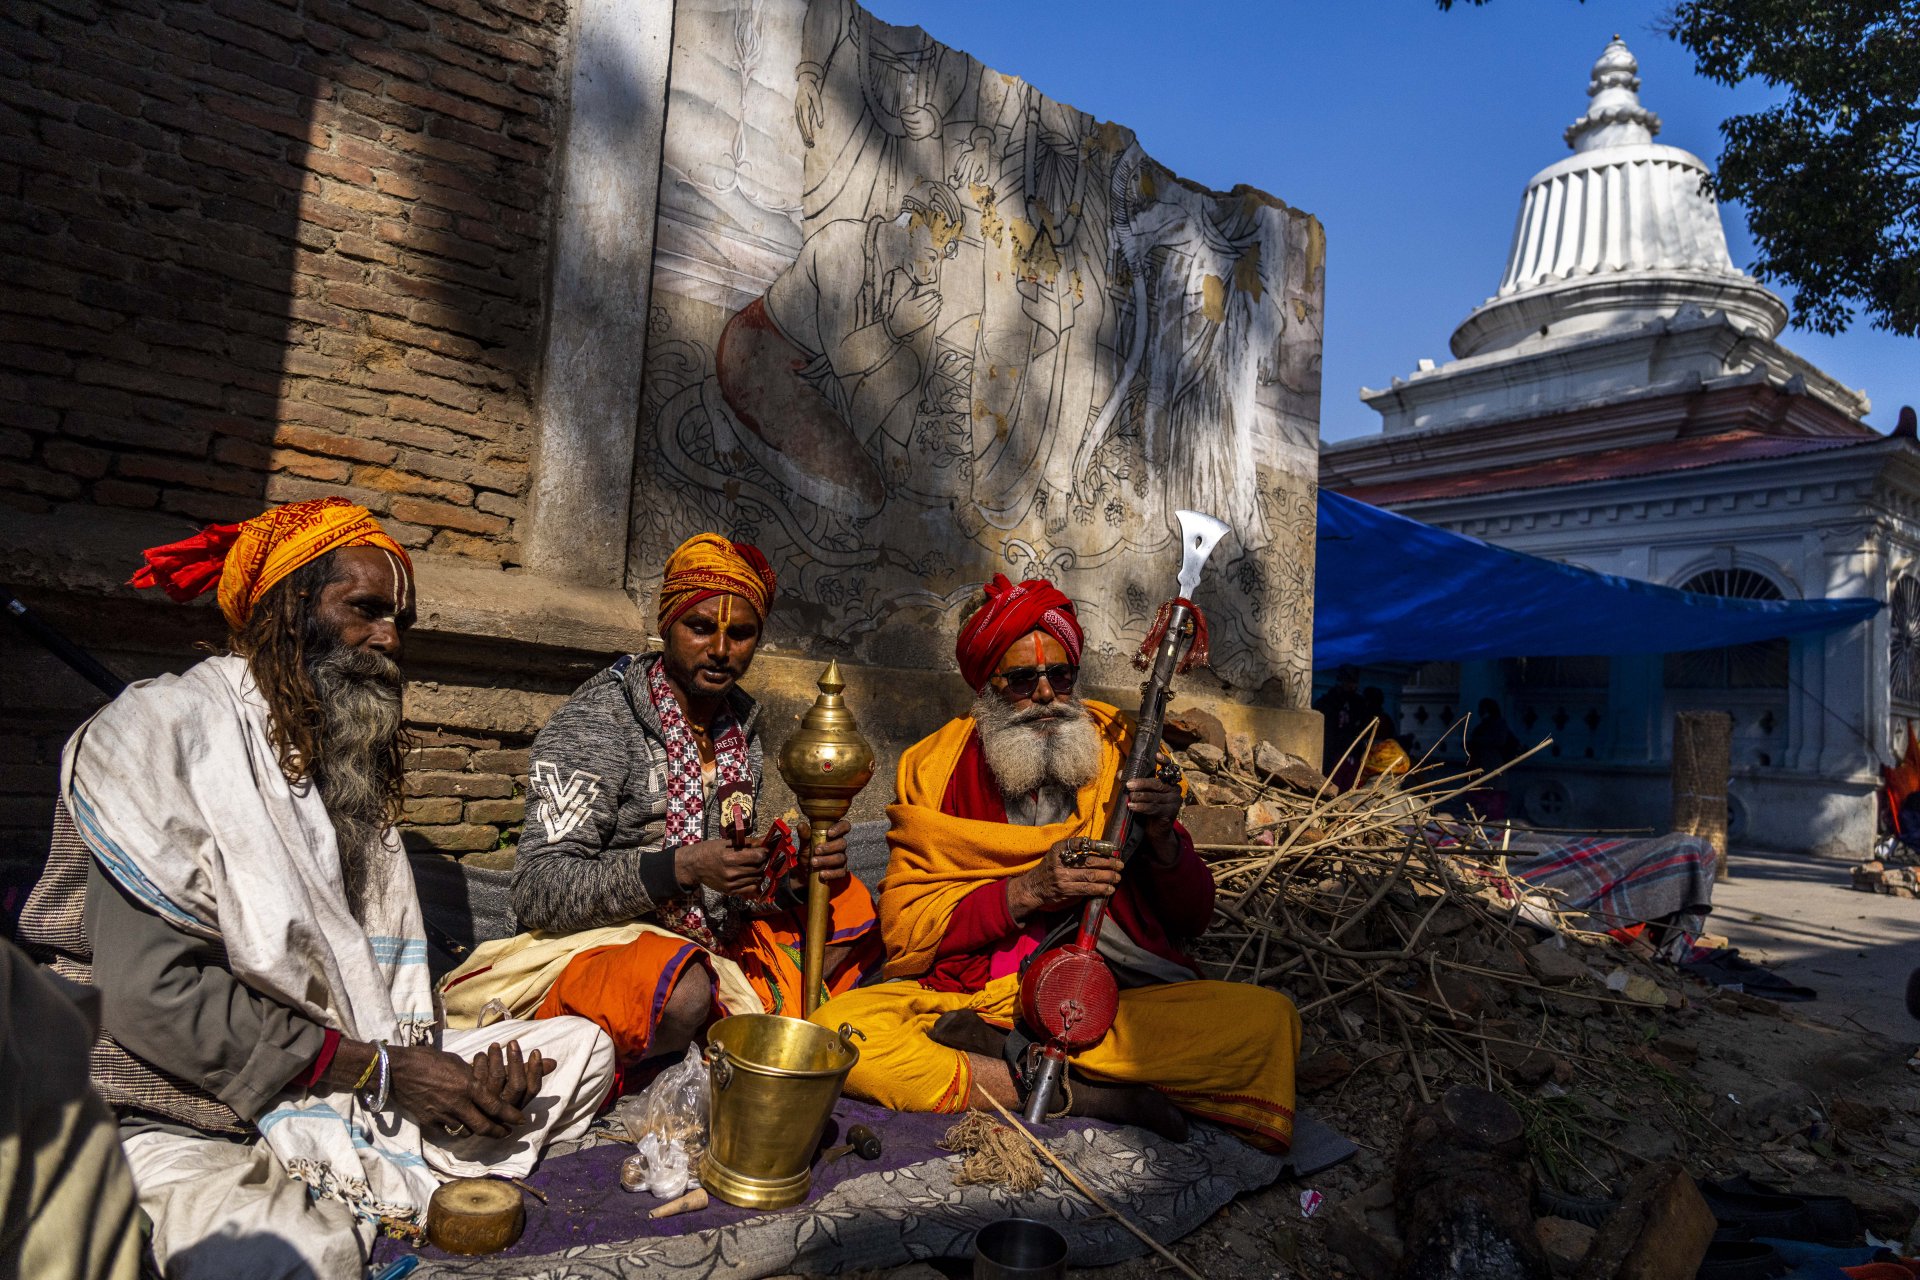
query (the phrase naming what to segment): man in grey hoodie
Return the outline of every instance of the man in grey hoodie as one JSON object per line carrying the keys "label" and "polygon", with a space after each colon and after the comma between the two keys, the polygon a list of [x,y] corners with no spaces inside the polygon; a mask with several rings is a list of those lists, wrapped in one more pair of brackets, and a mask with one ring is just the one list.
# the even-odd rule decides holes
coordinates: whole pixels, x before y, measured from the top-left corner
{"label": "man in grey hoodie", "polygon": [[[585,683],[538,734],[532,752],[527,813],[513,880],[513,905],[522,927],[551,934],[583,932],[583,944],[538,1007],[536,1018],[573,1014],[595,1021],[613,1037],[623,1067],[683,1051],[717,1013],[782,1012],[800,1016],[805,867],[764,893],[769,850],[765,831],[739,839],[729,820],[736,806],[759,806],[765,754],[756,702],[737,686],[750,665],[772,603],[776,576],[756,547],[702,533],[686,541],[669,559],[658,604],[663,653],[625,656]],[[836,824],[815,864],[834,890],[825,986],[830,995],[852,988],[879,956],[871,896],[846,870],[847,823]],[[600,946],[589,931],[639,921],[652,927],[634,940]]]}

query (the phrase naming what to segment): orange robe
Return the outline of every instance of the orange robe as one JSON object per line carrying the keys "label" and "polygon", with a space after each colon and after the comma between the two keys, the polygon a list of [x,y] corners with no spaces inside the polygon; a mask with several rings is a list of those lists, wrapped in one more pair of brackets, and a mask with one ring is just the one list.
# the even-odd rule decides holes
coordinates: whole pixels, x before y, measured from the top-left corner
{"label": "orange robe", "polygon": [[[644,1059],[665,1001],[689,963],[705,963],[709,953],[695,941],[649,934],[627,943],[590,949],[573,958],[536,1009],[534,1017],[581,1016],[598,1024],[612,1036],[622,1066]],[[805,915],[792,910],[753,918],[725,956],[739,965],[762,1005],[759,1009],[732,1009],[721,999],[719,983],[714,986],[717,1014],[765,1012],[800,1017]],[[851,954],[825,979],[825,995],[836,995],[852,989],[876,959],[878,948],[873,905],[868,891],[855,876],[846,877],[832,896],[830,946],[853,946]]]}
{"label": "orange robe", "polygon": [[[1010,1027],[1016,1015],[1018,974],[996,978],[977,992],[939,992],[916,980],[930,969],[955,908],[984,882],[1030,871],[1058,839],[1102,834],[1131,733],[1111,706],[1086,702],[1103,738],[1102,763],[1065,822],[1035,827],[951,817],[941,811],[942,798],[974,727],[970,719],[955,720],[904,753],[898,769],[898,802],[889,808],[891,861],[880,895],[880,927],[889,982],[848,992],[816,1011],[815,1021],[831,1027],[847,1022],[866,1036],[847,1091],[899,1110],[954,1112],[969,1105],[973,1065],[965,1053],[935,1044],[925,1033],[943,1012],[970,1007],[991,1023]],[[1229,1124],[1252,1143],[1280,1151],[1290,1145],[1300,1023],[1292,1003],[1278,992],[1247,984],[1192,981],[1124,989],[1113,1027],[1101,1042],[1071,1058],[1074,1068],[1101,1080],[1152,1085],[1192,1115]]]}

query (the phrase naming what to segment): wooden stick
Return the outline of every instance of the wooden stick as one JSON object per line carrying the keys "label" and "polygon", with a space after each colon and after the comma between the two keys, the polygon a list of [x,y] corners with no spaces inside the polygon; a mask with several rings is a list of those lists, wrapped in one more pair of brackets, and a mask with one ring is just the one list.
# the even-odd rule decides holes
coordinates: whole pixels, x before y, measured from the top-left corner
{"label": "wooden stick", "polygon": [[1398,1026],[1408,1059],[1408,1066],[1422,1102],[1431,1105],[1433,1098],[1425,1083],[1423,1066],[1414,1047],[1407,1019],[1393,1000],[1389,999],[1386,1006],[1392,1013]]}
{"label": "wooden stick", "polygon": [[649,1211],[648,1217],[655,1220],[667,1218],[702,1210],[710,1205],[710,1195],[704,1187],[696,1187],[681,1196],[658,1206]]}
{"label": "wooden stick", "polygon": [[1088,1186],[1017,1118],[996,1100],[982,1091],[983,1095],[1005,1121],[1026,1138],[1040,1156],[1055,1168],[1096,1207],[1112,1217],[1190,1280],[1202,1280],[1201,1276],[1177,1256],[1120,1212]]}
{"label": "wooden stick", "polygon": [[518,1178],[506,1177],[504,1180],[519,1188],[524,1192],[534,1197],[543,1204],[548,1204],[548,1198],[545,1194]]}

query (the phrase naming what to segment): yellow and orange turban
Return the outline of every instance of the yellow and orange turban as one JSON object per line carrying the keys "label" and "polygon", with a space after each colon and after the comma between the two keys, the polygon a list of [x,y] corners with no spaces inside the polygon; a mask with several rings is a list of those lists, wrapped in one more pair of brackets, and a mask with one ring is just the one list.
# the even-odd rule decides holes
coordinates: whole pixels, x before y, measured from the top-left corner
{"label": "yellow and orange turban", "polygon": [[412,565],[404,549],[385,532],[367,509],[337,496],[283,505],[239,524],[209,525],[191,538],[144,551],[146,563],[129,581],[136,588],[161,587],[173,600],[187,602],[218,584],[218,606],[234,632],[243,628],[264,593],[292,572],[336,548],[373,545],[393,555],[402,575],[396,606],[404,609],[411,591]]}
{"label": "yellow and orange turban", "polygon": [[713,533],[701,533],[687,539],[668,558],[658,604],[659,634],[664,637],[673,624],[684,612],[706,599],[721,595],[737,595],[752,604],[763,624],[769,618],[777,579],[765,555],[751,544],[734,542]]}

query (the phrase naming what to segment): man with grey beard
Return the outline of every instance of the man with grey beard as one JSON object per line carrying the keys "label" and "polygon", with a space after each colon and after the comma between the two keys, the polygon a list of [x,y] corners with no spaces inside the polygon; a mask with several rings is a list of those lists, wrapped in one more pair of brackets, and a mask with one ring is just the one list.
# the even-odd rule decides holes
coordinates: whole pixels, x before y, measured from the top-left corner
{"label": "man with grey beard", "polygon": [[320,750],[313,761],[312,774],[336,836],[349,901],[358,909],[364,905],[369,857],[389,825],[390,804],[401,782],[393,749],[402,734],[402,678],[397,663],[382,651],[339,644],[337,635],[318,634],[319,653],[310,655],[306,666],[318,699],[322,723]]}
{"label": "man with grey beard", "polygon": [[57,972],[98,989],[103,1034],[93,1053],[92,1081],[113,1107],[163,1276],[360,1277],[376,1229],[416,1229],[442,1177],[526,1174],[548,1141],[583,1134],[612,1077],[612,1044],[582,1019],[499,1023],[483,1032],[449,1032],[436,1017],[417,893],[394,827],[403,793],[402,639],[415,611],[411,561],[362,507],[329,499],[285,506],[237,526],[214,526],[183,542],[152,549],[134,585],[159,585],[181,601],[218,585],[229,650],[179,674],[136,683],[73,734],[64,753],[53,852],[22,918],[22,934]]}
{"label": "man with grey beard", "polygon": [[[999,786],[1007,808],[1007,820],[1027,826],[1047,826],[1064,820],[1072,813],[1078,792],[1093,778],[1099,764],[1101,739],[1084,705],[1072,699],[1070,687],[1055,690],[1044,676],[1037,680],[1025,707],[1006,697],[1005,682],[976,696],[971,713],[987,767]],[[1166,786],[1163,782],[1151,792],[1164,800]]]}
{"label": "man with grey beard", "polygon": [[[1021,1105],[1029,1082],[1035,1040],[1017,1013],[1020,976],[1029,959],[1070,938],[1089,899],[1109,904],[1097,948],[1122,988],[1112,1028],[1100,1042],[1073,1055],[1067,1112],[1145,1127],[1172,1140],[1185,1139],[1189,1115],[1228,1125],[1249,1142],[1280,1151],[1289,1145],[1299,1018],[1285,995],[1249,984],[1204,981],[1181,945],[1207,927],[1214,899],[1213,876],[1177,820],[1183,798],[1175,784],[1155,775],[1116,787],[1133,731],[1115,707],[1077,697],[1083,636],[1073,603],[1045,580],[1012,583],[998,575],[959,634],[955,657],[975,696],[971,712],[906,750],[899,765],[897,802],[889,808],[891,858],[878,905],[888,981],[840,995],[813,1014],[822,1026],[850,1025],[865,1036],[847,1091],[902,1110],[941,1111]],[[1115,851],[1097,841],[1118,802],[1134,814],[1128,846]]]}

